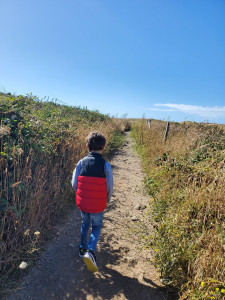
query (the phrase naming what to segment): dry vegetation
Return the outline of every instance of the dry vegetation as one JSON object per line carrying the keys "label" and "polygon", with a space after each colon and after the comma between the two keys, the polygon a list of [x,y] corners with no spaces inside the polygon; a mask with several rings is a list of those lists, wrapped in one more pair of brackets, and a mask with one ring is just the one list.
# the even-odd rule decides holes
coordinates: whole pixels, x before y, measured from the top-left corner
{"label": "dry vegetation", "polygon": [[132,133],[138,144],[138,150],[143,159],[143,163],[146,173],[146,184],[148,191],[154,198],[151,205],[153,212],[153,224],[156,228],[156,233],[154,237],[146,238],[146,247],[153,247],[155,252],[155,262],[161,273],[163,282],[180,290],[180,299],[225,299],[225,198],[224,194],[225,188],[225,134],[223,126],[192,123],[171,123],[168,139],[164,143],[164,134],[167,122],[153,120],[150,130],[144,120],[133,124]]}
{"label": "dry vegetation", "polygon": [[46,237],[52,226],[65,208],[74,203],[74,196],[70,183],[73,169],[78,160],[86,154],[85,139],[89,132],[93,130],[98,130],[105,134],[108,143],[104,154],[108,155],[122,144],[123,138],[121,131],[121,121],[113,120],[105,115],[77,107],[70,107],[53,102],[43,101],[31,96],[21,96],[15,97],[10,95],[0,94],[0,150],[1,154],[0,163],[0,258],[1,288],[3,288],[6,281],[10,276],[15,275],[22,260],[30,263],[34,259],[39,250],[39,245]]}

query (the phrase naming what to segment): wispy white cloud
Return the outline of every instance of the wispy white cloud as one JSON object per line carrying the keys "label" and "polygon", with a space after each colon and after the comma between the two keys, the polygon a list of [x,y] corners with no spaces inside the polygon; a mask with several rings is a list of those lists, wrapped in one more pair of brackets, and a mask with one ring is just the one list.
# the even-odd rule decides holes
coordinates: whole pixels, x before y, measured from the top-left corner
{"label": "wispy white cloud", "polygon": [[199,106],[195,105],[177,104],[168,103],[164,104],[155,104],[153,105],[160,108],[147,108],[144,110],[159,111],[167,111],[182,112],[188,114],[192,114],[200,116],[200,117],[213,118],[225,117],[225,106]]}
{"label": "wispy white cloud", "polygon": [[159,111],[176,111],[178,110],[172,109],[164,109],[154,108],[150,108],[145,110]]}

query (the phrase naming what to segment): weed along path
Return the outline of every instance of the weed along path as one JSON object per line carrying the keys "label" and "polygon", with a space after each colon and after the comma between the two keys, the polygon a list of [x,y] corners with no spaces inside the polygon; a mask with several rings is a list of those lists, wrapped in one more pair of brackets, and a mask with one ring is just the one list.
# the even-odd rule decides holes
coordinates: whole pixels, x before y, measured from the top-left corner
{"label": "weed along path", "polygon": [[12,295],[7,299],[14,300],[46,300],[55,299],[59,300],[74,299],[100,300],[113,299],[120,299],[137,300],[142,299],[163,300],[168,299],[160,284],[159,275],[149,260],[149,252],[142,247],[136,237],[135,231],[132,231],[132,224],[136,224],[141,218],[150,199],[144,192],[143,183],[143,176],[139,158],[132,149],[132,141],[127,133],[127,140],[123,147],[113,158],[110,162],[113,168],[114,178],[114,193],[110,204],[105,212],[104,223],[97,251],[97,263],[100,271],[95,273],[90,273],[87,269],[83,261],[78,255],[78,249],[80,234],[80,214],[77,209],[72,212],[67,222],[62,226],[58,228],[58,232],[56,236],[50,243],[47,249],[35,266],[24,279],[20,288]]}

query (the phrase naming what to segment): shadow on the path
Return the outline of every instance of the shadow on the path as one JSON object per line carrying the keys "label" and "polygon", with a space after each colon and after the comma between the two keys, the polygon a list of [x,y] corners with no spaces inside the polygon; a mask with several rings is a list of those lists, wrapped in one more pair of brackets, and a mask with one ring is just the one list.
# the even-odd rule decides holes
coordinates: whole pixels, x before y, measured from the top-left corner
{"label": "shadow on the path", "polygon": [[[54,251],[48,260],[44,257],[36,269],[32,270],[30,275],[21,287],[21,290],[16,293],[9,298],[11,300],[70,300],[99,299],[107,300],[116,299],[122,299],[137,300],[142,299],[163,300],[168,299],[164,290],[152,281],[144,278],[145,284],[140,282],[136,277],[134,279],[131,268],[129,276],[123,274],[123,269],[119,269],[120,262],[126,260],[126,256],[129,249],[124,246],[118,246],[117,250],[111,246],[112,241],[116,242],[115,233],[112,232],[105,235],[103,234],[100,240],[100,249],[97,253],[97,263],[99,268],[99,272],[93,274],[88,271],[83,261],[78,255],[76,248],[68,247],[70,238],[65,235],[66,242],[54,245]],[[79,221],[75,228],[67,228],[70,229],[75,229],[77,238],[76,242],[78,247],[80,225]]]}
{"label": "shadow on the path", "polygon": [[[72,239],[65,233],[64,238],[67,240],[54,245],[54,251],[48,260],[43,258],[39,268],[33,271],[23,285],[21,291],[11,296],[10,300],[68,300],[102,299],[104,300],[119,299],[137,300],[141,299],[146,300],[150,299],[155,300],[162,300],[169,299],[166,290],[160,287],[150,279],[144,277],[140,283],[138,278],[133,278],[132,269],[130,269],[130,276],[123,275],[123,269],[119,267],[121,261],[126,260],[126,256],[129,249],[124,246],[119,246],[115,249],[111,246],[112,241],[116,242],[115,234],[114,232],[103,234],[100,240],[100,249],[97,253],[97,263],[99,268],[99,272],[93,274],[88,271],[82,259],[78,257],[78,249],[68,246]],[[76,235],[76,244],[79,245],[79,236],[80,224],[77,222],[67,230],[73,230]],[[172,300],[177,299],[174,295]]]}
{"label": "shadow on the path", "polygon": [[[164,300],[168,298],[164,289],[148,279],[143,278],[146,284],[140,283],[138,279],[132,277],[132,272],[129,277],[122,274],[123,270],[119,271],[115,269],[119,262],[119,260],[124,258],[129,250],[124,247],[121,247],[116,250],[112,250],[110,244],[106,243],[102,246],[102,250],[97,253],[99,272],[94,274],[90,273],[86,268],[82,260],[77,261],[78,273],[82,272],[82,278],[77,287],[74,283],[74,290],[71,294],[71,286],[65,287],[65,299],[87,299],[88,295],[91,295],[95,299],[114,299],[115,295],[119,298],[123,295],[129,300],[135,300],[139,299],[146,300],[150,299],[155,300]],[[73,277],[69,279],[73,282]],[[51,298],[55,300],[59,298]]]}

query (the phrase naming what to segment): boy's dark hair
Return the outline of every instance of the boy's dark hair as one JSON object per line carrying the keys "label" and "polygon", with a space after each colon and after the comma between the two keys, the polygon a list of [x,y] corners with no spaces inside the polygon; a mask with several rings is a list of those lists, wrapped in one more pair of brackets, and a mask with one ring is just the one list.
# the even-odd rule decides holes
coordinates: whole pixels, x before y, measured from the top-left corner
{"label": "boy's dark hair", "polygon": [[86,144],[88,147],[90,151],[95,151],[102,150],[104,147],[106,143],[106,139],[105,139],[104,135],[96,131],[92,131],[87,137],[86,140]]}

